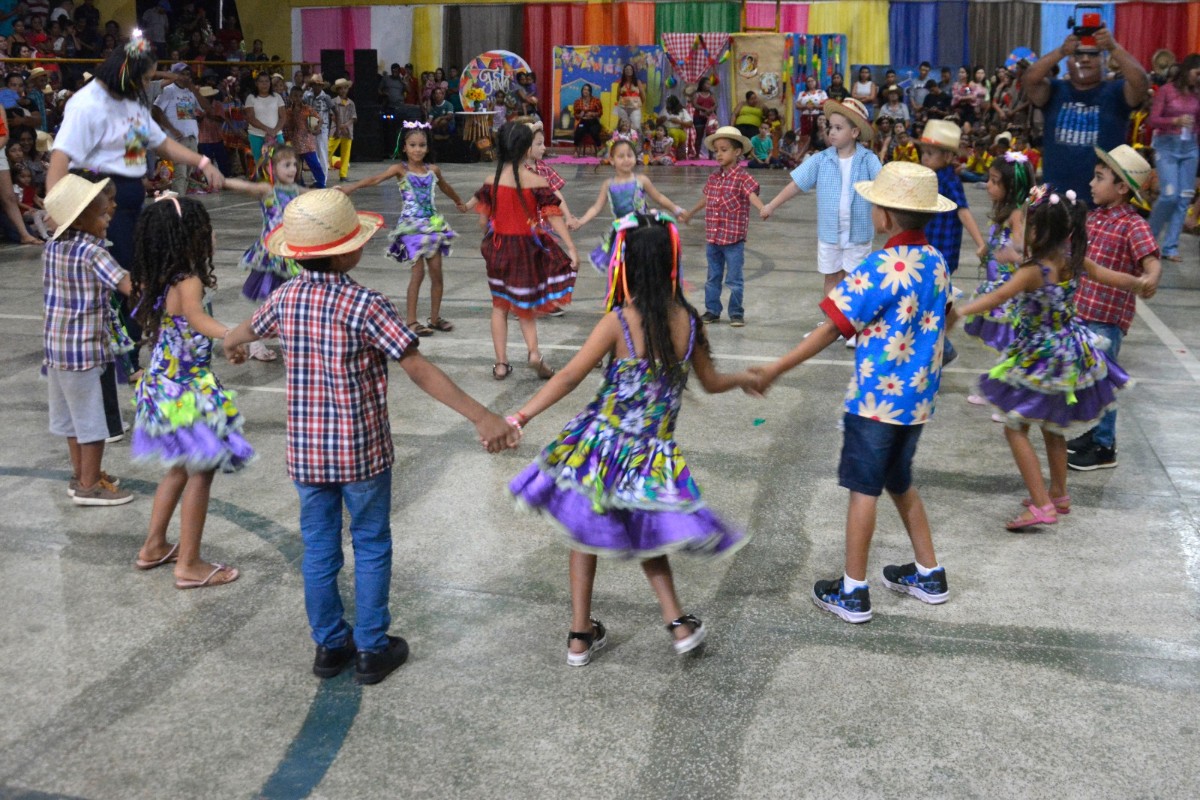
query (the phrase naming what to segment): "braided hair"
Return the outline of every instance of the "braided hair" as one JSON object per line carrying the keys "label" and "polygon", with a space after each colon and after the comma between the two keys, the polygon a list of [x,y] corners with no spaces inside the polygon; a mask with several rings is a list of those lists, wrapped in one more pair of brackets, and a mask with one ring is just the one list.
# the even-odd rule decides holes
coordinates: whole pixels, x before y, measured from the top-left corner
{"label": "braided hair", "polygon": [[534,133],[530,126],[522,122],[507,122],[499,131],[496,137],[497,151],[497,162],[493,185],[493,199],[489,213],[489,218],[495,214],[496,201],[502,173],[506,166],[512,168],[517,194],[523,208],[527,214],[531,213],[521,189],[520,179],[524,160],[533,143]]}
{"label": "braided hair", "polygon": [[186,277],[196,276],[207,289],[216,287],[213,263],[213,232],[210,218],[204,205],[195,199],[167,195],[150,204],[141,212],[134,233],[135,246],[130,278],[134,287],[134,318],[143,331],[143,340],[150,343],[157,339],[167,290]]}
{"label": "braided hair", "polygon": [[1087,206],[1071,189],[1061,195],[1047,184],[1031,189],[1026,224],[1026,242],[1031,260],[1036,261],[1056,256],[1065,249],[1064,269],[1059,276],[1061,281],[1069,280],[1080,274],[1087,251]]}

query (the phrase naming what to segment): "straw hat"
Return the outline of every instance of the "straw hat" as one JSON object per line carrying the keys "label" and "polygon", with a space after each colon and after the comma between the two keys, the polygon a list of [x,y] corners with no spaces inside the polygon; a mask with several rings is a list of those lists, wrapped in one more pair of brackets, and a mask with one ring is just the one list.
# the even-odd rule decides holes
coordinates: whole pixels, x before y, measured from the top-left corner
{"label": "straw hat", "polygon": [[45,209],[50,217],[58,226],[50,238],[55,241],[112,181],[108,178],[94,183],[78,175],[67,174],[61,178],[47,194],[44,201]]}
{"label": "straw hat", "polygon": [[888,86],[884,89],[882,93],[885,97],[889,94],[893,92],[902,97],[903,92],[898,85],[893,84]]}
{"label": "straw hat", "polygon": [[1123,144],[1108,152],[1098,147],[1094,148],[1097,156],[1100,160],[1113,170],[1117,177],[1122,180],[1130,187],[1135,198],[1142,202],[1146,202],[1143,192],[1143,188],[1151,175],[1152,169],[1148,162],[1135,150],[1128,145]]}
{"label": "straw hat", "polygon": [[333,88],[336,90],[344,86],[349,89],[353,85],[352,81],[345,78],[338,78],[333,84]]}
{"label": "straw hat", "polygon": [[827,118],[834,113],[842,115],[852,122],[860,130],[860,141],[870,141],[874,135],[874,129],[870,122],[868,113],[864,105],[859,100],[847,97],[844,101],[826,100],[822,108],[824,116]]}
{"label": "straw hat", "polygon": [[739,143],[743,152],[747,152],[752,148],[749,139],[740,132],[739,129],[733,126],[721,126],[714,133],[706,137],[704,141],[705,147],[711,151],[714,149],[715,142],[720,139],[729,139]]}
{"label": "straw hat", "polygon": [[313,84],[324,86],[329,86],[328,82],[324,80],[322,73],[314,73],[309,76],[308,81]]}
{"label": "straw hat", "polygon": [[307,192],[289,203],[284,213],[282,223],[268,234],[266,245],[270,254],[297,259],[316,258],[354,252],[362,247],[385,223],[381,215],[367,212],[356,212],[353,203],[346,194],[334,188]]}
{"label": "straw hat", "polygon": [[1166,48],[1161,48],[1153,54],[1151,61],[1152,67],[1157,71],[1165,73],[1170,67],[1176,63],[1176,58],[1173,52]]}
{"label": "straw hat", "polygon": [[995,137],[994,143],[998,144],[1005,141],[1010,147],[1013,139],[1013,134],[1009,131],[1004,131]]}
{"label": "straw hat", "polygon": [[220,92],[215,88],[206,86],[202,87],[198,90],[200,95],[204,97],[211,97],[216,96]]}
{"label": "straw hat", "polygon": [[951,121],[934,119],[927,122],[918,143],[922,145],[927,145],[950,151],[957,154],[962,152],[961,141],[961,128]]}
{"label": "straw hat", "polygon": [[871,203],[885,208],[928,213],[941,213],[957,209],[956,203],[938,193],[938,180],[935,171],[921,165],[905,161],[893,161],[883,166],[873,181],[861,181],[854,184],[855,192]]}
{"label": "straw hat", "polygon": [[282,74],[278,73],[271,73],[269,77],[273,80],[277,79],[282,80],[286,80]]}
{"label": "straw hat", "polygon": [[43,76],[47,75],[47,71],[41,67],[36,67],[31,70],[27,78],[27,81],[31,81]]}
{"label": "straw hat", "polygon": [[46,131],[36,130],[36,152],[41,153],[46,153],[50,151],[54,141],[54,137]]}

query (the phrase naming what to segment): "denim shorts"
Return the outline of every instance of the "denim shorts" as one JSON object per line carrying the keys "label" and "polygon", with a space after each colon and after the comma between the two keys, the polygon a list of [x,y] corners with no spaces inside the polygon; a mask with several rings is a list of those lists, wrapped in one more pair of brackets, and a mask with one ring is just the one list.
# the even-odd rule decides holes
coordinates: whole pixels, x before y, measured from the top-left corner
{"label": "denim shorts", "polygon": [[894,425],[847,412],[844,416],[843,444],[838,472],[839,485],[854,492],[879,497],[884,489],[893,494],[904,494],[912,486],[912,462],[924,425]]}

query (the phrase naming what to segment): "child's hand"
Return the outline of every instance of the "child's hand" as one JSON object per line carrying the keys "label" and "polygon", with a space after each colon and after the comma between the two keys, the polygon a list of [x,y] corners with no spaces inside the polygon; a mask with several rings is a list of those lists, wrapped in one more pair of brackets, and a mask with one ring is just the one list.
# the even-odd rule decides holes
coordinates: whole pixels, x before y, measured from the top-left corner
{"label": "child's hand", "polygon": [[945,332],[949,333],[961,318],[961,315],[957,308],[951,306],[947,308],[946,319]]}
{"label": "child's hand", "polygon": [[567,226],[569,230],[573,232],[578,230],[583,226],[579,219],[573,217],[567,222]]}
{"label": "child's hand", "polygon": [[1134,293],[1145,299],[1150,299],[1156,294],[1157,288],[1157,282],[1145,277],[1140,277],[1135,281],[1134,288]]}
{"label": "child's hand", "polygon": [[475,426],[481,442],[489,453],[497,453],[504,449],[516,446],[509,443],[512,433],[511,426],[500,416],[489,411]]}
{"label": "child's hand", "polygon": [[685,211],[683,214],[679,215],[679,221],[686,225],[689,224],[692,215],[690,211]]}
{"label": "child's hand", "polygon": [[226,358],[230,363],[237,364],[241,364],[246,361],[248,354],[246,346],[235,346],[231,347],[228,342],[223,340],[223,350]]}
{"label": "child's hand", "polygon": [[759,211],[761,219],[765,221],[769,219],[772,215],[773,211],[770,204],[765,204]]}
{"label": "child's hand", "polygon": [[774,378],[769,372],[765,366],[750,367],[746,372],[749,378],[748,384],[742,387],[745,392],[753,396],[760,397],[764,396],[773,383]]}
{"label": "child's hand", "polygon": [[460,203],[456,203],[456,209],[461,213],[467,213],[469,210],[466,204],[462,202],[458,202]]}
{"label": "child's hand", "polygon": [[333,188],[336,190],[346,195],[351,195],[352,191],[351,187],[346,185],[339,185]]}
{"label": "child's hand", "polygon": [[742,389],[744,393],[752,397],[759,398],[763,398],[763,393],[759,387],[761,380],[760,376],[748,370],[735,374],[733,377],[738,387]]}
{"label": "child's hand", "polygon": [[982,261],[985,257],[987,253],[987,247],[986,242],[978,247],[976,251],[978,258]]}

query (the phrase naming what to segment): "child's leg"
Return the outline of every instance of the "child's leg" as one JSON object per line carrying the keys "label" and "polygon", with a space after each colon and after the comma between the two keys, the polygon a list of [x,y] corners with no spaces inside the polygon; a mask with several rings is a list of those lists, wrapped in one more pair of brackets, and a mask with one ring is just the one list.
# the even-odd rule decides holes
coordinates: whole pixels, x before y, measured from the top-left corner
{"label": "child's leg", "polygon": [[340,147],[341,155],[341,162],[339,172],[342,181],[347,179],[351,156],[352,143],[352,139],[348,138],[341,139]]}
{"label": "child's leg", "polygon": [[[187,580],[202,580],[211,573],[215,565],[200,559],[200,548],[209,502],[212,482],[216,471],[210,471],[188,473],[181,497],[180,508],[179,554],[175,569],[176,578]],[[218,577],[214,582],[219,583],[228,582]]]}
{"label": "child's leg", "polygon": [[706,250],[708,265],[708,273],[705,288],[705,312],[719,317],[721,313],[721,287],[725,272],[725,257],[724,250],[721,246],[711,243],[707,243]]}
{"label": "child's leg", "polygon": [[[571,631],[591,633],[591,604],[597,561],[597,556],[572,550],[569,557],[569,577],[572,606],[572,614]],[[589,648],[583,640],[573,639],[568,646],[571,651],[581,653]]]}
{"label": "child's leg", "polygon": [[354,553],[356,625],[354,635],[356,647],[361,651],[382,651],[388,648],[387,634],[392,620],[388,606],[392,565],[392,540],[390,523],[392,472],[388,469],[379,475],[366,480],[342,485],[341,493],[350,517],[350,530]]}
{"label": "child's leg", "polygon": [[869,548],[875,528],[878,497],[851,490],[846,525],[846,547],[845,574],[857,581],[866,581]]}
{"label": "child's leg", "polygon": [[81,447],[75,437],[67,437],[69,456],[72,466],[72,473],[77,481],[82,480],[82,454]]}
{"label": "child's leg", "polygon": [[830,274],[823,275],[823,292],[827,296],[832,290],[838,286],[845,277],[845,271],[840,271]]}
{"label": "child's leg", "polygon": [[81,488],[90,489],[98,483],[101,477],[101,466],[105,445],[105,441],[101,441],[86,443],[77,443],[79,455],[78,462],[79,481]]}
{"label": "child's leg", "polygon": [[304,158],[310,169],[314,178],[314,184],[316,188],[321,189],[326,187],[326,176],[325,171],[316,152],[311,152],[304,155]]}
{"label": "child's leg", "polygon": [[170,549],[167,539],[168,526],[181,496],[188,481],[188,473],[184,467],[172,467],[159,483],[154,497],[149,526],[148,535],[138,554],[138,558],[147,562],[157,561],[167,555]]}
{"label": "child's leg", "polygon": [[410,282],[407,289],[406,300],[406,321],[410,328],[418,322],[417,311],[419,292],[425,273],[426,258],[419,258],[414,263],[412,267]]}
{"label": "child's leg", "polygon": [[337,484],[310,484],[296,482],[300,505],[300,526],[304,547],[301,567],[304,585],[306,611],[314,642],[319,646],[334,648],[344,646],[351,629],[344,619],[344,609],[338,588],[338,575],[344,563],[341,541],[342,519],[342,487]]}
{"label": "child's leg", "polygon": [[[664,624],[669,624],[684,615],[676,594],[668,558],[665,555],[643,561],[642,568],[659,602]],[[684,639],[694,631],[685,624],[674,628],[673,633],[676,639]]]}
{"label": "child's leg", "polygon": [[492,310],[491,323],[491,331],[497,364],[507,364],[507,333],[508,311],[494,306]]}
{"label": "child's leg", "polygon": [[518,321],[522,335],[527,347],[527,358],[530,363],[535,363],[541,360],[542,357],[540,353],[537,333],[536,320],[534,316],[518,316]]}
{"label": "child's leg", "polygon": [[1043,427],[1042,431],[1048,462],[1050,474],[1050,481],[1048,494],[1050,498],[1062,498],[1067,496],[1067,478],[1068,464],[1067,442],[1064,436],[1048,431]]}
{"label": "child's leg", "polygon": [[1051,503],[1039,460],[1028,438],[1029,425],[1023,425],[1018,429],[1005,427],[1005,435],[1016,463],[1034,504],[1039,507],[1045,507]]}
{"label": "child's leg", "polygon": [[436,323],[440,318],[440,309],[444,288],[442,268],[442,256],[438,254],[428,257],[427,262],[428,270],[431,281],[431,312],[430,319],[431,323]]}
{"label": "child's leg", "polygon": [[911,487],[902,494],[889,493],[901,518],[912,544],[916,562],[924,567],[932,568],[938,565],[936,554],[932,542],[931,531],[923,503],[915,487]]}
{"label": "child's leg", "polygon": [[738,242],[733,244],[724,246],[726,263],[727,267],[725,281],[730,291],[728,307],[731,320],[744,317],[743,300],[744,279],[743,274],[744,252],[744,242]]}

